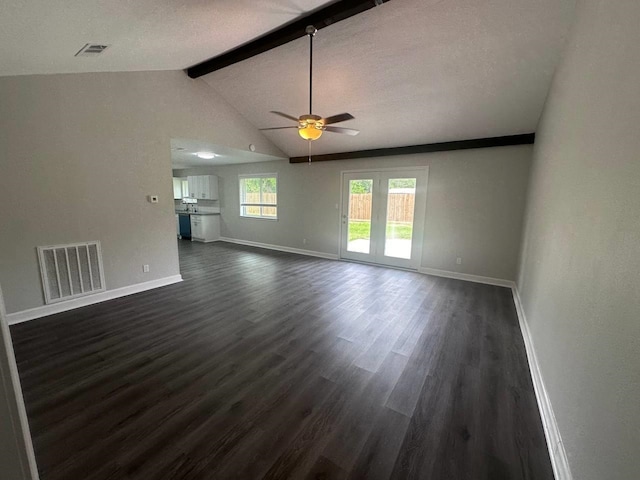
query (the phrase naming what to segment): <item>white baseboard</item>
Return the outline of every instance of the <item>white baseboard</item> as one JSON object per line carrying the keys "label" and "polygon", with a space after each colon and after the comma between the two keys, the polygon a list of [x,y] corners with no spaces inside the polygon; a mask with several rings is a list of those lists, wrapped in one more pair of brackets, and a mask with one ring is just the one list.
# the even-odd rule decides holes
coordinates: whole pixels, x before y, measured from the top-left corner
{"label": "white baseboard", "polygon": [[137,293],[180,282],[183,280],[181,274],[119,288],[62,302],[43,306],[9,314],[7,316],[9,325],[15,324],[70,310]]}
{"label": "white baseboard", "polygon": [[514,285],[512,289],[514,301],[525,346],[531,375],[541,417],[554,474],[556,480],[572,480],[572,476],[567,457],[553,410],[550,399],[546,390],[543,380],[532,339],[517,287]]}
{"label": "white baseboard", "polygon": [[449,271],[423,267],[419,267],[417,272],[424,274],[442,277],[462,280],[491,285],[512,288],[515,286],[513,281],[482,276]]}
{"label": "white baseboard", "polygon": [[334,260],[338,260],[338,255],[315,251],[269,244],[226,237],[220,237],[220,241],[237,244],[262,248],[279,251],[322,258]]}

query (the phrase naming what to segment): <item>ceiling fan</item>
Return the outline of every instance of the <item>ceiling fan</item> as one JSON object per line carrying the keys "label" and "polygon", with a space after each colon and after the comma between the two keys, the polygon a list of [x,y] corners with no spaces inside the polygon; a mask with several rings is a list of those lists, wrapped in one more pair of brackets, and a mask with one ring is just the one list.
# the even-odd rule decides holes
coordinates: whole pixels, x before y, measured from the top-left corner
{"label": "ceiling fan", "polygon": [[296,126],[292,126],[265,128],[259,130],[297,129],[300,136],[304,139],[310,141],[316,140],[321,137],[324,131],[335,133],[350,135],[357,135],[360,131],[353,129],[333,126],[331,125],[353,119],[355,118],[349,113],[343,113],[323,118],[312,113],[312,86],[313,78],[312,74],[313,58],[313,38],[318,30],[314,26],[310,25],[304,29],[310,40],[309,99],[309,114],[297,117],[277,111],[270,112],[298,123]]}

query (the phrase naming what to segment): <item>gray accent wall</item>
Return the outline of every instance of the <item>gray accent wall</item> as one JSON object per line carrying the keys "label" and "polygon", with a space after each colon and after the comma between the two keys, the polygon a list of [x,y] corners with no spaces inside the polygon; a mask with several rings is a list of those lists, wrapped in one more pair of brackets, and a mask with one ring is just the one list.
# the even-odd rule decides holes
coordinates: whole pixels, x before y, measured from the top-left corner
{"label": "gray accent wall", "polygon": [[[96,240],[102,241],[106,285],[109,290],[179,274],[172,188],[170,138],[189,138],[246,150],[254,143],[259,153],[284,157],[263,135],[202,81],[189,79],[182,71],[51,75],[0,78],[0,199],[0,282],[4,289],[8,313],[40,306],[44,304],[36,247]],[[159,195],[159,204],[150,204],[147,195]],[[150,273],[143,273],[142,264],[150,264]]]}
{"label": "gray accent wall", "polygon": [[[371,159],[319,162],[310,164],[290,164],[286,161],[265,162],[230,166],[175,170],[175,176],[181,176],[212,173],[219,176],[222,235],[230,238],[338,255],[339,249],[341,171],[350,170],[421,166],[429,166],[422,267],[510,280],[515,280],[532,146],[519,146],[400,156]],[[278,173],[278,221],[240,217],[238,174]],[[463,257],[462,265],[456,265],[456,257]]]}
{"label": "gray accent wall", "polygon": [[519,290],[545,385],[552,404],[574,479],[584,480],[630,480],[639,478],[640,472],[640,47],[640,1],[583,0],[578,2],[576,23],[551,88],[536,138],[518,281]]}

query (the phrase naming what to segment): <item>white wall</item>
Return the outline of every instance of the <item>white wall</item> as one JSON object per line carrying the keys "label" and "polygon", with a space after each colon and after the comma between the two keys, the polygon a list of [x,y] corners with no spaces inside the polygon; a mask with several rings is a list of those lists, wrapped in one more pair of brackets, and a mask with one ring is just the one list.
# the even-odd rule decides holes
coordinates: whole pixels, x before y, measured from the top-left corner
{"label": "white wall", "polygon": [[[289,247],[311,250],[335,255],[339,253],[340,211],[336,207],[340,199],[341,171],[347,170],[429,165],[429,179],[422,266],[432,268],[510,280],[515,279],[532,146],[517,146],[370,159],[323,162],[311,164],[290,164],[286,161],[256,163],[175,171],[176,175],[213,173],[220,177],[222,234],[227,237]],[[239,216],[238,174],[278,173],[278,221],[244,218]],[[463,257],[462,265],[456,265],[456,257]]]}
{"label": "white wall", "polygon": [[552,86],[538,131],[535,147],[518,284],[544,381],[552,403],[574,478],[582,480],[632,480],[640,477],[640,61],[640,3],[636,0],[583,0],[578,3],[576,24]]}
{"label": "white wall", "polygon": [[[0,233],[0,283],[4,286],[7,311],[16,312],[44,304],[35,246],[98,240],[102,242],[107,289],[112,289],[179,274],[171,175],[170,138],[189,138],[246,150],[250,143],[256,144],[257,152],[282,156],[281,152],[202,81],[189,79],[182,71],[166,72],[112,73],[14,77],[0,77],[0,217],[3,223]],[[145,200],[148,194],[160,195],[160,204],[152,205]],[[142,264],[150,264],[151,273],[142,274]]]}

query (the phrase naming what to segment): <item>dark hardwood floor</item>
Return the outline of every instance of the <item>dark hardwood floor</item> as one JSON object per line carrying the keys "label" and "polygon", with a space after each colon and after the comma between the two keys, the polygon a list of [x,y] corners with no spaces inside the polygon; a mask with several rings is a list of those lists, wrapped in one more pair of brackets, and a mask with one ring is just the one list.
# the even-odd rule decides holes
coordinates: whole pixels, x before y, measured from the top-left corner
{"label": "dark hardwood floor", "polygon": [[206,244],[180,242],[182,283],[29,322],[11,327],[40,472],[42,480],[153,479],[520,479],[547,480],[553,477],[511,293],[508,289],[359,264],[332,261],[222,243]]}

